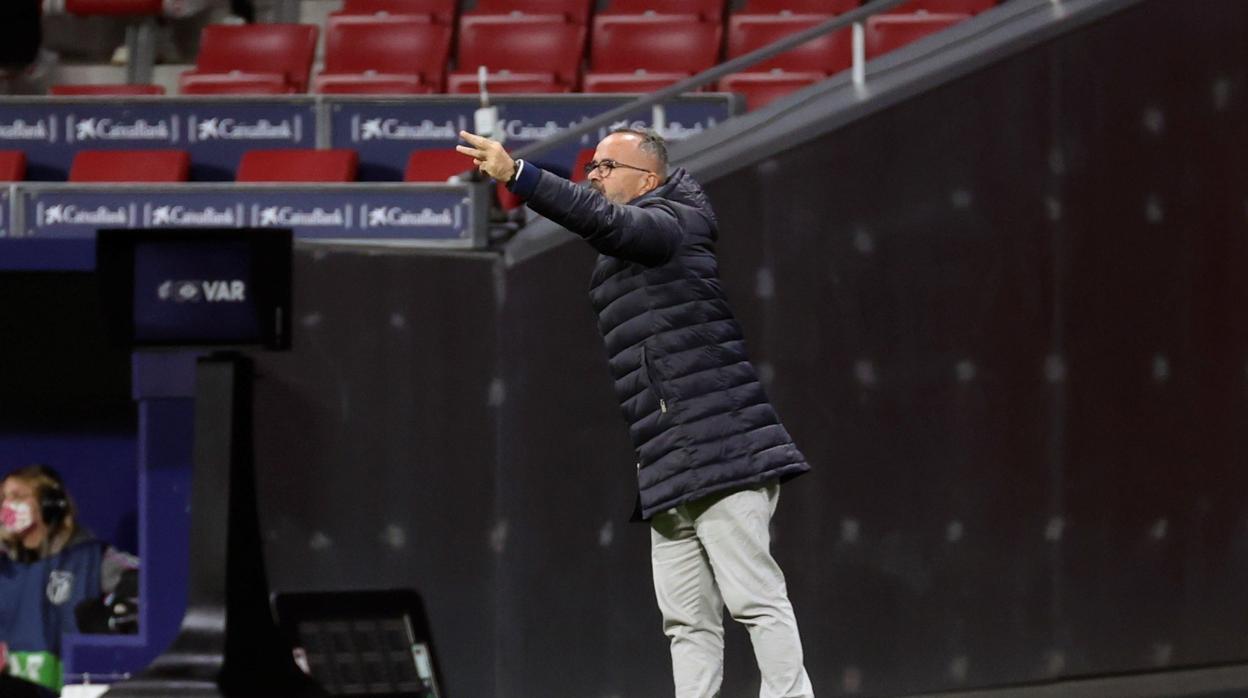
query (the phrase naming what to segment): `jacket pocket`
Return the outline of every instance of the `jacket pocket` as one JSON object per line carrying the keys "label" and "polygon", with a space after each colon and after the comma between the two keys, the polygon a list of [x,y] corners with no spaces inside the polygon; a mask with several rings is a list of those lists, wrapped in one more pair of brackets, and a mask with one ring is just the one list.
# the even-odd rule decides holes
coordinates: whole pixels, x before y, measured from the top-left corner
{"label": "jacket pocket", "polygon": [[668,409],[667,399],[660,380],[659,380],[653,367],[648,346],[644,344],[642,346],[642,364],[648,384],[658,399],[661,413],[663,414],[667,413]]}

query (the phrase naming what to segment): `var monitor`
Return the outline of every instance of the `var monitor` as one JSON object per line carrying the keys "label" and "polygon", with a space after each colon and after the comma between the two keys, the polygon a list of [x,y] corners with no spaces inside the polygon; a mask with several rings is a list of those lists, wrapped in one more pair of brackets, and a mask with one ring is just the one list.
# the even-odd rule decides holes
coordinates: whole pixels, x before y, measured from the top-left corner
{"label": "var monitor", "polygon": [[287,229],[110,229],[100,230],[97,237],[97,269],[113,334],[133,347],[239,347],[256,346],[272,349],[289,349],[291,298],[291,231]]}

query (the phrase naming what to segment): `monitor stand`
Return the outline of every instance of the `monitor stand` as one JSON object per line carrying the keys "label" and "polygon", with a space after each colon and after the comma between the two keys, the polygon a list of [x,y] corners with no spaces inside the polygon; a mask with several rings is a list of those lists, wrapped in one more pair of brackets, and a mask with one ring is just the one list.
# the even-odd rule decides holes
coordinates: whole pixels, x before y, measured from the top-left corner
{"label": "monitor stand", "polygon": [[233,353],[220,353],[198,359],[197,363],[188,606],[178,634],[168,650],[134,678],[116,684],[106,693],[109,698],[166,696],[296,698],[328,695],[295,665],[289,641],[276,626],[270,606],[257,508],[252,439],[252,364],[249,358]]}

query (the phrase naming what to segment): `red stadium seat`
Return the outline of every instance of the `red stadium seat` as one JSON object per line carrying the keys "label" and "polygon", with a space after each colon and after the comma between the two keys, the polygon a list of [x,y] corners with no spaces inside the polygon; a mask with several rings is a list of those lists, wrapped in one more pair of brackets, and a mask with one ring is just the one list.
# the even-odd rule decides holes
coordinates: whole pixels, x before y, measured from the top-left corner
{"label": "red stadium seat", "polygon": [[[772,58],[751,66],[751,72],[764,72],[776,69],[786,71],[835,73],[852,65],[852,32],[848,27],[821,36]],[[729,19],[728,56],[734,58],[770,44],[784,37],[827,21],[828,15],[748,15],[736,14]]]}
{"label": "red stadium seat", "polygon": [[179,88],[180,94],[211,95],[277,95],[290,93],[290,88],[284,77],[276,73],[267,73],[259,74],[236,71],[224,74],[194,75],[188,71],[181,75]]}
{"label": "red stadium seat", "polygon": [[0,182],[12,182],[25,180],[26,159],[23,151],[0,151]]}
{"label": "red stadium seat", "polygon": [[[404,176],[405,182],[440,183],[445,182],[452,177],[476,170],[472,160],[454,150],[442,149],[414,150],[409,157]],[[508,210],[517,206],[521,203],[518,197],[508,191],[503,183],[497,183],[496,190],[501,208]]]}
{"label": "red stadium seat", "polygon": [[725,9],[725,0],[610,0],[609,6],[598,16],[612,15],[665,14],[673,15],[684,14],[698,15],[701,21],[722,23]]}
{"label": "red stadium seat", "polygon": [[719,24],[699,21],[698,15],[645,15],[608,15],[595,18],[591,46],[590,69],[596,73],[631,73],[641,70],[670,73],[685,73],[690,75],[709,69],[718,62],[723,27]]}
{"label": "red stadium seat", "polygon": [[475,76],[478,66],[485,65],[490,72],[535,73],[550,73],[556,82],[570,87],[574,90],[578,87],[580,66],[585,48],[586,28],[565,22],[558,15],[470,16],[461,18],[456,76],[471,75]]}
{"label": "red stadium seat", "polygon": [[185,150],[162,149],[158,150],[84,150],[77,153],[72,161],[69,177],[70,182],[102,183],[153,182],[186,182],[189,176],[190,156]]}
{"label": "red stadium seat", "polygon": [[323,75],[317,78],[314,84],[314,92],[321,94],[408,95],[431,94],[440,92],[434,86],[422,83],[418,79],[389,75],[349,74]]}
{"label": "red stadium seat", "polygon": [[243,154],[236,175],[236,182],[355,182],[358,165],[358,153],[351,149],[277,149],[273,150],[251,150]]}
{"label": "red stadium seat", "polygon": [[411,153],[405,170],[404,182],[444,182],[453,176],[472,171],[475,167],[472,160],[452,149],[439,148],[426,150],[416,150]]}
{"label": "red stadium seat", "polygon": [[731,74],[720,81],[719,86],[720,91],[741,93],[745,96],[747,109],[752,111],[788,94],[825,79],[825,75],[818,72],[795,72],[777,71],[775,72],[748,72]]}
{"label": "red stadium seat", "polygon": [[691,76],[687,73],[673,73],[645,72],[638,73],[586,73],[583,82],[583,91],[587,93],[645,93],[652,92],[669,87]]}
{"label": "red stadium seat", "polygon": [[163,86],[152,84],[65,84],[52,86],[49,90],[49,94],[56,96],[126,96],[163,95],[167,93]]}
{"label": "red stadium seat", "polygon": [[[554,75],[549,73],[519,73],[502,72],[487,74],[487,88],[490,93],[509,94],[549,94],[568,93],[572,91],[572,85],[556,82]],[[475,94],[479,92],[478,76],[475,72],[455,74],[449,77],[447,92],[454,94]]]}
{"label": "red stadium seat", "polygon": [[201,45],[194,69],[181,75],[181,91],[188,94],[227,93],[236,89],[240,92],[259,92],[262,85],[272,86],[275,77],[283,86],[283,93],[297,93],[306,91],[318,33],[318,26],[297,24],[256,24],[252,25],[208,25],[201,34]]}
{"label": "red stadium seat", "polygon": [[384,13],[393,16],[425,16],[440,24],[454,25],[457,0],[345,0],[341,10],[332,14],[331,17],[364,15],[371,16]]}
{"label": "red stadium seat", "polygon": [[519,14],[560,15],[567,21],[584,26],[588,24],[593,0],[478,0],[475,7],[464,16],[512,15]]}
{"label": "red stadium seat", "polygon": [[163,0],[65,0],[65,11],[71,14],[87,16],[97,15],[112,16],[144,16],[159,15],[163,13]]}
{"label": "red stadium seat", "polygon": [[391,19],[371,19],[364,21],[346,18],[331,18],[328,29],[324,71],[316,80],[316,92],[363,91],[377,91],[413,94],[443,91],[445,68],[449,54],[452,32],[452,26],[420,21],[410,21],[400,17]]}
{"label": "red stadium seat", "polygon": [[778,14],[782,13],[822,15],[833,14],[842,14],[857,8],[860,4],[859,0],[746,0],[745,4],[737,10],[738,14]]}
{"label": "red stadium seat", "polygon": [[971,16],[964,14],[938,14],[918,13],[907,15],[895,15],[889,14],[875,15],[868,18],[866,33],[866,54],[868,59],[873,58],[956,24]]}
{"label": "red stadium seat", "polygon": [[906,14],[918,12],[926,12],[936,14],[976,14],[992,8],[997,5],[997,0],[912,0],[889,10],[887,14]]}

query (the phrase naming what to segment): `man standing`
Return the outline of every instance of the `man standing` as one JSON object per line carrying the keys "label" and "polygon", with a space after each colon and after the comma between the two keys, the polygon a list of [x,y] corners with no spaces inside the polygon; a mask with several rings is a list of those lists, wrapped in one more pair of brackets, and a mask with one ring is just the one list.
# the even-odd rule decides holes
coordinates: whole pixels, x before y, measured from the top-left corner
{"label": "man standing", "polygon": [[587,169],[588,190],[508,155],[498,142],[463,131],[460,135],[469,145],[456,147],[488,175],[503,182],[533,210],[578,235],[601,253],[591,278],[590,298],[598,317],[616,392],[638,456],[638,516],[651,523],[654,584],[666,634],[670,637],[676,697],[707,698],[719,695],[723,661],[723,607],[748,628],[762,679],[760,698],[814,696],[803,664],[800,637],[782,572],[769,551],[769,524],[778,500],[779,483],[810,470],[764,393],[719,280],[715,252],[717,222],[702,188],[682,169],[667,177],[667,150],[661,137],[648,131],[620,130],[601,140]]}

